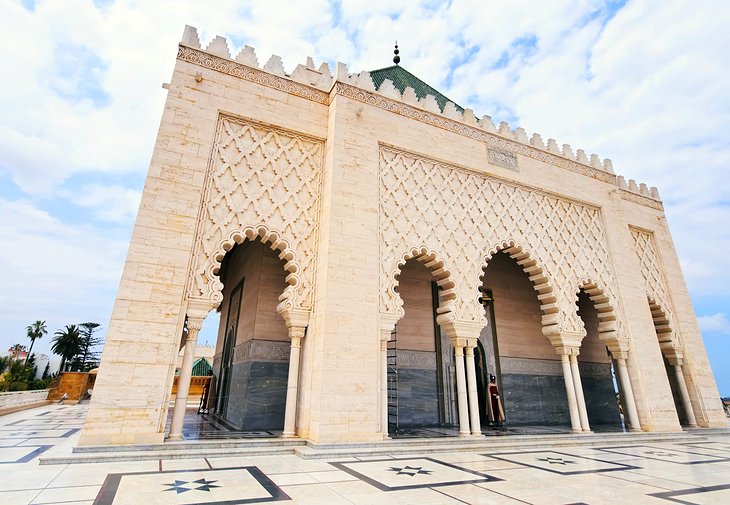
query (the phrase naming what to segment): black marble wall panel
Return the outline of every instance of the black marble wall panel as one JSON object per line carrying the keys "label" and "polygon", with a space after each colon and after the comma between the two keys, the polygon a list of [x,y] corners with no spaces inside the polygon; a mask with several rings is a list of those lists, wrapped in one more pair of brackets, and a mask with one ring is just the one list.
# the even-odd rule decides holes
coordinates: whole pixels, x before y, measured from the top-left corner
{"label": "black marble wall panel", "polygon": [[549,375],[502,374],[502,395],[507,425],[559,425],[570,426],[570,418],[563,376]]}
{"label": "black marble wall panel", "polygon": [[398,372],[398,403],[399,427],[423,427],[439,425],[439,407],[438,396],[439,392],[436,371],[409,368],[405,369],[400,368]]}
{"label": "black marble wall panel", "polygon": [[581,378],[589,423],[591,426],[598,425],[621,425],[621,420],[613,380],[611,376],[611,364],[591,364],[595,368],[601,366],[605,368],[604,372],[599,376],[588,376],[581,371]]}
{"label": "black marble wall panel", "polygon": [[279,361],[275,362],[263,361],[244,361],[233,365],[233,369],[228,407],[226,414],[226,420],[243,430],[283,430],[288,373],[288,363]]}

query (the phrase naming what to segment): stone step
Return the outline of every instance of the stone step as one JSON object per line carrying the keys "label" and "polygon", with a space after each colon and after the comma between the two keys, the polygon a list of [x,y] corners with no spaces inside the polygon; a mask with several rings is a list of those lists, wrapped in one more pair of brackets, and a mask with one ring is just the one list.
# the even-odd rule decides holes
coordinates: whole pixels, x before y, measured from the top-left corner
{"label": "stone step", "polygon": [[85,446],[74,448],[73,454],[42,457],[39,461],[42,465],[178,459],[295,454],[305,459],[314,459],[438,453],[460,451],[481,451],[490,452],[540,447],[544,448],[574,446],[607,446],[661,443],[703,442],[707,440],[707,435],[730,435],[729,429],[715,433],[698,430],[693,432],[608,433],[549,435],[517,435],[414,439],[396,439],[367,443],[319,444],[297,439],[241,439],[168,442],[164,444],[144,444],[125,446]]}
{"label": "stone step", "polygon": [[83,463],[100,463],[183,459],[206,458],[245,457],[269,455],[294,454],[295,445],[279,445],[248,447],[229,448],[176,450],[165,450],[165,445],[158,445],[156,450],[129,451],[85,453],[42,457],[38,459],[40,465],[74,464]]}
{"label": "stone step", "polygon": [[611,435],[601,434],[536,436],[532,435],[517,436],[440,439],[393,440],[375,444],[334,444],[328,445],[309,443],[305,446],[296,447],[293,452],[304,459],[337,458],[355,456],[403,455],[421,453],[435,453],[459,451],[486,451],[490,452],[538,447],[543,448],[577,446],[610,446],[634,444],[699,442],[706,441],[707,437],[699,435],[688,435],[681,433],[620,433]]}
{"label": "stone step", "polygon": [[306,441],[298,438],[280,438],[261,438],[253,439],[249,438],[227,439],[186,440],[178,441],[168,441],[163,444],[146,444],[112,445],[81,446],[73,447],[72,453],[77,454],[115,452],[133,452],[156,451],[162,449],[166,451],[205,450],[268,447],[285,447],[306,445]]}

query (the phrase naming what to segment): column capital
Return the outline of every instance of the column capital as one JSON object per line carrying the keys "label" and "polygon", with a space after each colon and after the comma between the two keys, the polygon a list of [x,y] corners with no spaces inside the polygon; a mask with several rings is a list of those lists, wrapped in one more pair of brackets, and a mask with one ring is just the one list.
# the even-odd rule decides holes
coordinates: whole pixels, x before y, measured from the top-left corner
{"label": "column capital", "polygon": [[195,297],[192,297],[188,299],[186,314],[188,318],[188,323],[190,326],[190,321],[197,320],[203,321],[206,318],[210,311],[216,308],[217,304],[207,299]]}
{"label": "column capital", "polygon": [[296,339],[297,345],[301,339],[305,337],[305,332],[306,326],[295,326],[293,325],[288,327],[288,333],[289,337],[292,341],[293,346]]}
{"label": "column capital", "polygon": [[288,328],[295,327],[305,327],[308,325],[310,316],[310,310],[301,308],[288,308],[284,307],[282,308],[277,308],[277,311],[284,320],[286,325]]}
{"label": "column capital", "polygon": [[562,355],[562,351],[558,350],[560,348],[573,350],[571,349],[579,350],[584,335],[579,333],[560,332],[556,333],[553,333],[546,335],[558,353]]}
{"label": "column capital", "polygon": [[682,355],[678,356],[674,355],[676,356],[667,356],[667,359],[672,366],[680,366],[680,367],[684,365]]}
{"label": "column capital", "polygon": [[389,313],[382,313],[382,311],[379,316],[380,340],[386,342],[390,340],[392,333],[400,317],[397,315]]}
{"label": "column capital", "polygon": [[203,319],[195,317],[188,316],[186,323],[186,326],[188,330],[187,339],[189,339],[193,336],[197,336],[198,332],[202,327]]}
{"label": "column capital", "polygon": [[579,348],[568,345],[557,344],[553,344],[555,350],[557,354],[566,360],[575,360],[577,355],[579,354]]}

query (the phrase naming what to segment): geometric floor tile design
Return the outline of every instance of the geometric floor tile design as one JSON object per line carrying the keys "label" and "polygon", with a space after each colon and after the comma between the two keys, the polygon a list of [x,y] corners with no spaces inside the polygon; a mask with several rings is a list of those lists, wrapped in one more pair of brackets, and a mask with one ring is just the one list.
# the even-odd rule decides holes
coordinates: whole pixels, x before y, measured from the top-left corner
{"label": "geometric floor tile design", "polygon": [[25,463],[35,458],[53,446],[51,445],[38,445],[34,446],[0,446],[0,465],[5,464]]}
{"label": "geometric floor tile design", "polygon": [[[579,447],[568,445],[541,447],[539,441],[522,449],[469,451],[461,449],[443,453],[424,453],[408,457],[388,455],[340,460],[304,460],[293,454],[256,456],[229,456],[218,454],[197,458],[130,462],[39,466],[39,456],[68,454],[77,443],[88,406],[82,405],[50,405],[0,417],[0,505],[206,504],[228,505],[279,502],[303,505],[448,505],[479,504],[577,505],[665,503],[669,504],[730,505],[730,432],[691,430],[680,434],[682,442],[665,442],[646,445],[628,436],[623,446]],[[227,432],[237,438],[269,438],[277,432],[236,431],[211,416],[195,416],[194,411],[187,426],[201,438],[226,438]],[[429,437],[438,434],[412,431],[408,434]],[[499,432],[501,437],[509,437],[512,432]]]}
{"label": "geometric floor tile design", "polygon": [[649,495],[675,503],[694,505],[721,505],[730,504],[730,483],[723,485],[718,485],[685,489],[681,490],[657,493],[653,493]]}
{"label": "geometric floor tile design", "polygon": [[370,484],[383,491],[390,491],[445,486],[474,483],[482,483],[502,480],[487,474],[464,468],[432,458],[405,458],[362,461],[334,462],[330,464]]}
{"label": "geometric floor tile design", "polygon": [[604,452],[634,456],[649,459],[685,465],[691,465],[709,463],[725,462],[730,461],[730,458],[718,454],[714,455],[704,451],[691,452],[689,448],[678,450],[639,445],[634,446],[612,447],[598,448],[596,449]]}
{"label": "geometric floor tile design", "polygon": [[95,505],[140,505],[148,503],[163,504],[195,504],[218,505],[256,503],[264,503],[290,499],[287,495],[255,466],[228,468],[154,472],[116,473],[108,475],[95,501]]}
{"label": "geometric floor tile design", "polygon": [[579,456],[551,450],[552,451],[534,451],[506,452],[484,455],[493,458],[519,464],[525,466],[563,475],[571,475],[629,470],[636,469],[640,467],[621,463],[610,462],[583,456]]}
{"label": "geometric floor tile design", "polygon": [[682,445],[688,448],[692,448],[707,449],[713,452],[719,452],[723,453],[730,458],[730,443],[726,443],[713,441],[706,441],[704,442],[691,442],[679,444],[677,445]]}

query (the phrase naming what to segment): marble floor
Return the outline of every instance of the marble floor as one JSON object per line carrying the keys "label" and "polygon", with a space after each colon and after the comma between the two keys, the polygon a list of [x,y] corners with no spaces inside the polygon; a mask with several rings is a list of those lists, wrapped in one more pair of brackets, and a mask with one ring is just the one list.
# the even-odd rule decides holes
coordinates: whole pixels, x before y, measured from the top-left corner
{"label": "marble floor", "polygon": [[730,434],[714,434],[693,442],[633,444],[605,447],[530,447],[524,450],[466,451],[405,456],[309,460],[293,455],[226,457],[64,465],[38,465],[38,457],[67,454],[76,443],[86,410],[86,405],[51,405],[0,417],[0,505],[43,504],[146,504],[248,504],[277,502],[320,505],[463,504],[690,504],[730,504]]}

